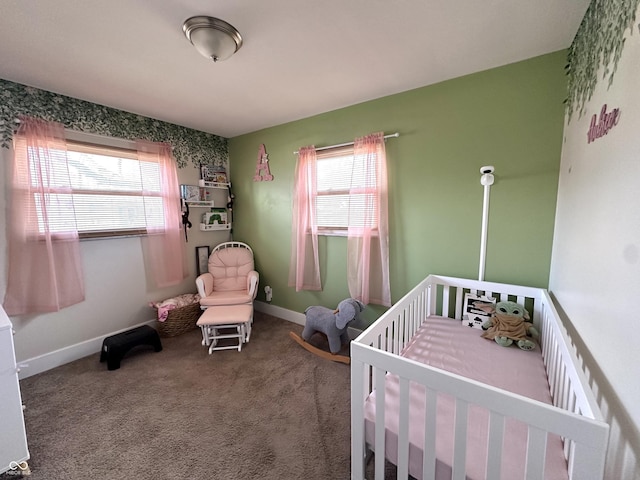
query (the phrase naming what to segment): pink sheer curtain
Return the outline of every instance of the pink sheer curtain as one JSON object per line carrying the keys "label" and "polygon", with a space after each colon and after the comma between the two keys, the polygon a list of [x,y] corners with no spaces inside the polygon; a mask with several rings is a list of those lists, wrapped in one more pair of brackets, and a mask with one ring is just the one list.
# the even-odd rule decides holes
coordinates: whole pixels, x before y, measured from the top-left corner
{"label": "pink sheer curtain", "polygon": [[[146,268],[158,288],[162,288],[178,284],[188,276],[188,270],[186,260],[186,248],[181,236],[181,214],[180,191],[178,179],[176,162],[172,154],[170,145],[159,143],[154,143],[141,140],[137,142],[138,160],[159,164],[162,203],[164,223],[161,227],[147,226],[147,234],[142,239],[142,246]],[[143,185],[143,191],[145,198],[150,199],[158,196],[158,192],[152,190],[150,186]],[[148,200],[145,204],[145,209],[150,210],[154,208],[153,202]],[[143,175],[143,184],[147,177]]]}
{"label": "pink sheer curtain", "polygon": [[[14,150],[11,192],[9,203],[9,258],[8,281],[3,305],[8,315],[15,315],[54,312],[84,300],[84,284],[78,234],[75,221],[67,161],[67,150],[63,126],[58,123],[23,117],[14,139]],[[62,220],[60,212],[68,212]]]}
{"label": "pink sheer curtain", "polygon": [[316,154],[315,147],[309,146],[300,149],[295,174],[294,196],[292,226],[291,256],[288,285],[299,291],[304,290],[321,290],[321,284],[318,252],[317,227],[315,219],[316,167]]}
{"label": "pink sheer curtain", "polygon": [[354,146],[354,168],[361,168],[364,173],[364,183],[352,186],[350,193],[352,197],[356,196],[364,200],[364,217],[362,221],[352,222],[354,218],[362,219],[362,204],[350,203],[347,251],[347,278],[350,295],[366,304],[372,303],[391,307],[389,273],[388,188],[384,134],[380,132],[355,139]]}

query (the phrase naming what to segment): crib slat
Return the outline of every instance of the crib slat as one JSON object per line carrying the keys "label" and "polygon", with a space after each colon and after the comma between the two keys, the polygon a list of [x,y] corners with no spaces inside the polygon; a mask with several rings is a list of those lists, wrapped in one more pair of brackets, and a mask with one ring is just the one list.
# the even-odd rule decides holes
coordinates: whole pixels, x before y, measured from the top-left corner
{"label": "crib slat", "polygon": [[558,355],[558,359],[556,369],[556,374],[554,377],[554,388],[552,392],[553,399],[555,406],[559,404],[561,393],[561,387],[565,371],[561,356],[559,349],[557,351]]}
{"label": "crib slat", "polygon": [[422,321],[426,318],[427,314],[427,310],[429,299],[429,291],[431,290],[427,286],[422,292],[418,300],[419,308],[415,318],[416,322],[416,330],[418,327],[418,323],[422,324]]}
{"label": "crib slat", "polygon": [[397,336],[397,328],[398,322],[396,317],[390,328],[389,346],[388,346],[390,354],[391,353],[397,353],[395,349],[395,344]]}
{"label": "crib slat", "polygon": [[563,398],[564,394],[564,386],[566,378],[566,369],[564,367],[560,369],[558,379],[556,383],[556,391],[554,394],[554,402],[556,406],[562,407]]}
{"label": "crib slat", "polygon": [[376,408],[375,437],[375,479],[384,479],[385,449],[385,372],[381,369],[375,368],[374,374],[376,379],[376,384],[378,388],[376,390]]}
{"label": "crib slat", "polygon": [[550,328],[548,327],[547,320],[546,316],[541,318],[541,334],[542,352],[544,365],[548,368],[549,357],[550,349]]}
{"label": "crib slat", "polygon": [[454,446],[452,476],[452,480],[466,480],[466,445],[467,429],[468,403],[460,398],[456,398],[455,407],[455,421]]}
{"label": "crib slat", "polygon": [[490,412],[488,448],[487,455],[487,464],[486,479],[495,479],[500,478],[503,445],[504,429],[504,416],[494,412]]}
{"label": "crib slat", "polygon": [[405,346],[412,337],[413,335],[412,325],[415,323],[415,319],[417,315],[417,311],[419,310],[419,304],[417,300],[412,303],[411,314],[410,318],[408,319],[406,331]]}
{"label": "crib slat", "polygon": [[571,386],[570,379],[568,373],[565,368],[564,372],[562,388],[562,393],[561,400],[562,398],[561,408],[566,410],[569,403],[569,398],[571,390]]}
{"label": "crib slat", "polygon": [[[579,408],[577,402],[576,392],[572,389],[572,394],[569,402],[567,410],[572,412],[580,416]],[[573,442],[563,437],[563,447],[564,445],[563,451],[565,459],[569,459],[570,454]]]}
{"label": "crib slat", "polygon": [[399,328],[399,345],[398,353],[402,351],[406,343],[407,333],[407,323],[409,318],[411,314],[412,304],[409,304],[405,310],[404,308],[403,314],[400,319]]}
{"label": "crib slat", "polygon": [[435,457],[436,447],[436,421],[437,395],[436,391],[425,387],[425,403],[426,407],[425,416],[424,442],[423,461],[423,480],[435,480],[436,456]]}
{"label": "crib slat", "polygon": [[456,289],[455,311],[455,319],[460,320],[462,320],[463,304],[463,297],[464,297],[462,289]]}
{"label": "crib slat", "polygon": [[558,396],[558,407],[566,409],[567,401],[567,397],[569,394],[569,376],[567,372],[567,369],[563,367],[560,376]]}
{"label": "crib slat", "polygon": [[396,321],[396,336],[394,340],[394,353],[399,355],[400,351],[402,342],[402,338],[403,320],[406,315],[407,309],[405,308],[398,317]]}
{"label": "crib slat", "polygon": [[419,309],[419,304],[417,304],[412,316],[411,317],[408,323],[408,340],[411,339],[416,331],[417,313]]}
{"label": "crib slat", "polygon": [[404,348],[408,342],[409,338],[411,337],[411,333],[410,328],[413,317],[414,319],[415,313],[416,304],[415,301],[410,304],[408,314],[405,318],[405,321],[403,327],[404,332],[402,346],[404,350]]}
{"label": "crib slat", "polygon": [[395,354],[399,354],[398,345],[400,332],[399,325],[399,317],[400,319],[399,315],[395,320],[393,324],[392,343],[392,347],[391,352]]}
{"label": "crib slat", "polygon": [[447,317],[449,316],[449,286],[445,285],[443,288],[442,310],[442,316]]}
{"label": "crib slat", "polygon": [[[544,321],[542,320],[548,313],[543,310],[544,307],[539,299],[535,299],[533,306],[533,312],[530,312],[532,316],[532,320],[537,329],[542,323]],[[548,321],[545,317],[545,322]]]}
{"label": "crib slat", "polygon": [[398,478],[408,478],[409,452],[409,434],[408,430],[409,420],[409,381],[405,378],[399,378],[399,399],[400,403],[399,418],[398,441]]}
{"label": "crib slat", "polygon": [[544,480],[544,469],[546,453],[547,436],[547,432],[541,429],[529,425],[528,433],[528,437],[526,461],[526,480]]}
{"label": "crib slat", "polygon": [[550,386],[551,393],[555,387],[557,368],[558,356],[557,345],[553,339],[550,342],[550,346],[549,365],[547,370],[548,374],[548,378]]}

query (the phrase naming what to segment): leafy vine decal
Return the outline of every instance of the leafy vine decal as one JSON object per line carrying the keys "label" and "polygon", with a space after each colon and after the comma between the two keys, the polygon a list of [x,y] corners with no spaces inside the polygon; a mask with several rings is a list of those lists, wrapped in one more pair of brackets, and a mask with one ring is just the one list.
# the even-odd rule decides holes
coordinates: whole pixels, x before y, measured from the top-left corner
{"label": "leafy vine decal", "polygon": [[195,167],[205,164],[214,166],[221,170],[225,170],[228,162],[228,150],[227,139],[219,136],[104,106],[5,80],[0,80],[0,148],[8,148],[12,141],[13,132],[16,125],[14,121],[19,115],[27,115],[61,123],[67,128],[85,132],[132,140],[139,139],[168,143],[172,145],[175,159],[179,168],[184,168],[189,162]]}
{"label": "leafy vine decal", "polygon": [[602,67],[602,79],[608,79],[608,87],[612,83],[625,42],[624,37],[626,30],[630,29],[632,33],[640,0],[592,0],[579,27],[575,37],[568,51],[568,63],[566,67],[568,78],[568,97],[566,103],[569,121],[574,112],[578,109],[581,116],[584,112],[585,103],[589,101],[598,83],[598,75]]}

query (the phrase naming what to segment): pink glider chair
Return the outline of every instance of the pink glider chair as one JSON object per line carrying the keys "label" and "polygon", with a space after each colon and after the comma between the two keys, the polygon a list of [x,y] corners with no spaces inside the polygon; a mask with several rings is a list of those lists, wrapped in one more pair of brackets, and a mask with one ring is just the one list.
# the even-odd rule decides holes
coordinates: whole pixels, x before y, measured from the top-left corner
{"label": "pink glider chair", "polygon": [[[203,345],[209,346],[209,355],[214,350],[233,349],[237,348],[241,352],[242,344],[249,342],[253,317],[253,302],[256,296],[259,280],[259,275],[254,269],[253,250],[247,245],[240,242],[225,242],[215,247],[209,257],[207,273],[202,274],[195,279],[200,299],[200,307],[205,311],[197,322],[201,329],[203,338]],[[238,338],[238,345],[218,345],[218,340]]]}
{"label": "pink glider chair", "polygon": [[200,299],[200,305],[203,310],[213,306],[222,306],[252,304],[257,294],[259,279],[259,274],[254,268],[253,250],[246,244],[241,242],[225,242],[215,247],[209,257],[207,273],[202,274],[195,279]]}

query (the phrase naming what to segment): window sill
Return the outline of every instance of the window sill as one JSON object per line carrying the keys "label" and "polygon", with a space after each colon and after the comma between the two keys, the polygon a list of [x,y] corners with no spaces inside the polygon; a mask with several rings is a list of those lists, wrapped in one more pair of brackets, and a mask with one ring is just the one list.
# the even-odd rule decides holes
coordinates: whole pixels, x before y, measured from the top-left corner
{"label": "window sill", "polygon": [[[318,231],[318,235],[320,236],[339,237],[348,237],[348,230],[346,229],[335,229],[337,230],[329,229],[319,229]],[[377,230],[372,233],[372,236],[378,236],[378,232]]]}
{"label": "window sill", "polygon": [[324,229],[322,230],[318,230],[318,235],[320,236],[324,236],[333,237],[331,236],[340,237],[345,237],[349,236],[347,230],[330,230]]}
{"label": "window sill", "polygon": [[134,230],[125,231],[95,232],[79,232],[79,241],[92,240],[103,240],[121,238],[125,238],[146,236],[146,231],[142,229],[138,229]]}

